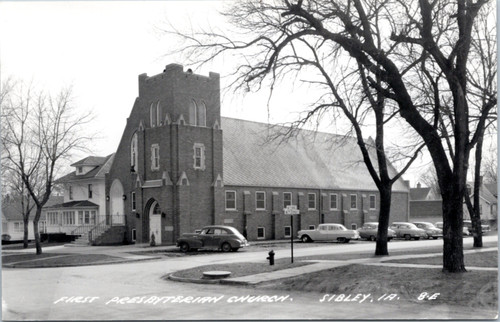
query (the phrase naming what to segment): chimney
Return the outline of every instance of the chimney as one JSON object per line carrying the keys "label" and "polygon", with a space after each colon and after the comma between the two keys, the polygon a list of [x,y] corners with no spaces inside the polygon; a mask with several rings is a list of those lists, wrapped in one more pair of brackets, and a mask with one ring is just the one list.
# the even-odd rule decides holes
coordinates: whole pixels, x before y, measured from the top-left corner
{"label": "chimney", "polygon": [[417,188],[421,188],[421,184],[419,181],[417,184]]}

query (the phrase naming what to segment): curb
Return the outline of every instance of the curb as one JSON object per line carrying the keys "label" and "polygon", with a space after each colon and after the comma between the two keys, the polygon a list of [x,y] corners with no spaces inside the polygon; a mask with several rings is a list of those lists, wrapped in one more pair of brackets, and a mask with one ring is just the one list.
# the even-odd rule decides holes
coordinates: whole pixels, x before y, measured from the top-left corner
{"label": "curb", "polygon": [[222,284],[220,283],[224,280],[221,279],[221,280],[214,279],[216,280],[202,279],[196,279],[179,277],[172,274],[171,274],[167,276],[167,279],[174,281],[187,283],[204,284]]}
{"label": "curb", "polygon": [[32,269],[41,268],[39,269],[48,268],[73,267],[86,266],[108,265],[111,264],[119,264],[133,262],[145,261],[152,260],[161,259],[161,257],[150,257],[152,258],[136,259],[126,259],[113,261],[103,262],[80,263],[68,264],[55,264],[47,266],[32,266],[26,267],[19,263],[15,264],[2,264],[2,268],[7,268],[28,269]]}

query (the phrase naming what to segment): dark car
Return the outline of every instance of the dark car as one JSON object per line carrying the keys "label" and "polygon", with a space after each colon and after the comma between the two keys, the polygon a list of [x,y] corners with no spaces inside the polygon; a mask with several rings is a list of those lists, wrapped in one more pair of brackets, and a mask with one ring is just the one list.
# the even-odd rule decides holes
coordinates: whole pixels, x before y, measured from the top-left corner
{"label": "dark car", "polygon": [[392,229],[396,232],[397,238],[403,238],[407,240],[413,239],[417,240],[421,238],[427,238],[427,235],[424,230],[417,227],[413,224],[408,222],[395,222],[389,227]]}
{"label": "dark car", "polygon": [[[467,227],[470,236],[471,234],[472,236],[472,222],[469,220],[464,220],[463,223],[463,227]],[[481,224],[482,235],[484,235],[491,231],[491,229],[489,225],[485,224]]]}
{"label": "dark car", "polygon": [[249,245],[246,239],[236,228],[229,226],[223,226],[216,225],[212,226],[206,226],[199,232],[183,234],[177,241],[177,245],[183,253],[192,250],[205,249],[222,250],[223,252],[236,251],[242,247],[250,246]]}
{"label": "dark car", "polygon": [[[376,222],[368,222],[362,225],[362,227],[357,229],[358,232],[360,236],[360,238],[367,239],[375,242],[378,231],[378,225],[380,225]],[[387,237],[388,241],[389,241],[397,236],[394,230],[390,229],[388,229],[388,235],[387,233],[388,239]]]}
{"label": "dark car", "polygon": [[426,233],[429,239],[433,238],[434,239],[438,239],[438,237],[443,237],[443,230],[433,225],[432,223],[428,222],[412,222],[419,228],[425,230]]}

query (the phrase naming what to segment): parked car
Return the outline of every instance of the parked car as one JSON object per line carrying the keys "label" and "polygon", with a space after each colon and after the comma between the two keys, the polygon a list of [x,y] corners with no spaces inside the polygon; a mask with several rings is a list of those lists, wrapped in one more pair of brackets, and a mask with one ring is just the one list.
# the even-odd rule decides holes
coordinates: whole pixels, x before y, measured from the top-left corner
{"label": "parked car", "polygon": [[228,226],[212,225],[214,226],[209,226],[203,227],[200,232],[190,233],[185,233],[178,239],[176,244],[182,252],[187,252],[191,250],[206,249],[222,250],[223,252],[236,251],[240,248],[249,246],[249,244],[244,236],[234,227]]}
{"label": "parked car", "polygon": [[[471,221],[468,220],[464,220],[463,224],[463,228],[462,233],[463,231],[463,236],[468,236],[472,235],[472,225]],[[483,233],[483,235],[491,231],[491,229],[489,225],[481,225]],[[443,227],[443,223],[441,222],[436,222],[436,227],[440,228],[441,230]]]}
{"label": "parked car", "polygon": [[427,236],[425,230],[419,228],[413,224],[408,222],[393,222],[389,229],[393,229],[396,233],[396,237],[399,238],[404,238],[407,240],[413,239],[417,240],[421,238],[426,238]]}
{"label": "parked car", "polygon": [[[360,236],[360,238],[367,239],[375,242],[378,231],[378,225],[380,225],[376,222],[366,222],[368,223],[364,223],[362,227],[357,229],[358,232]],[[390,229],[388,229],[388,241],[389,241],[397,236],[394,230]]]}
{"label": "parked car", "polygon": [[413,222],[418,228],[423,229],[426,233],[428,238],[438,239],[438,237],[443,237],[443,233],[442,229],[438,228],[431,223],[429,222]]}
{"label": "parked car", "polygon": [[[472,222],[469,220],[464,220],[463,222],[463,226],[468,228],[469,235],[472,235]],[[491,229],[489,225],[485,224],[481,224],[482,235],[484,235],[491,231]]]}
{"label": "parked car", "polygon": [[302,242],[323,241],[335,241],[347,243],[352,239],[360,239],[359,233],[355,230],[349,230],[344,226],[340,224],[330,223],[326,223],[324,224],[319,224],[317,228],[313,230],[302,230],[298,231],[298,237]]}

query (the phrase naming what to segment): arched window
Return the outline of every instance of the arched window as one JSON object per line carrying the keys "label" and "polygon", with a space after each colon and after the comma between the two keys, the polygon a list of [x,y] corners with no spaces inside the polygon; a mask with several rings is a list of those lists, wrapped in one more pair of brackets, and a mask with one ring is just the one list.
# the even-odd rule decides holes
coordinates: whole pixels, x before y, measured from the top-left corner
{"label": "arched window", "polygon": [[189,124],[195,126],[197,123],[197,108],[196,104],[194,100],[193,99],[190,103],[189,108]]}
{"label": "arched window", "polygon": [[133,169],[134,173],[138,171],[138,142],[137,133],[134,133],[130,145],[130,154],[131,170]]}
{"label": "arched window", "polygon": [[204,102],[201,102],[199,106],[198,105],[197,118],[197,125],[205,127],[206,125],[206,106]]}
{"label": "arched window", "polygon": [[161,116],[161,111],[162,113],[161,108],[160,101],[158,101],[156,108],[156,116],[157,126],[160,126],[161,124],[162,117]]}
{"label": "arched window", "polygon": [[156,106],[153,102],[150,107],[150,125],[151,127],[155,127],[157,123],[157,114],[156,110],[157,110]]}

